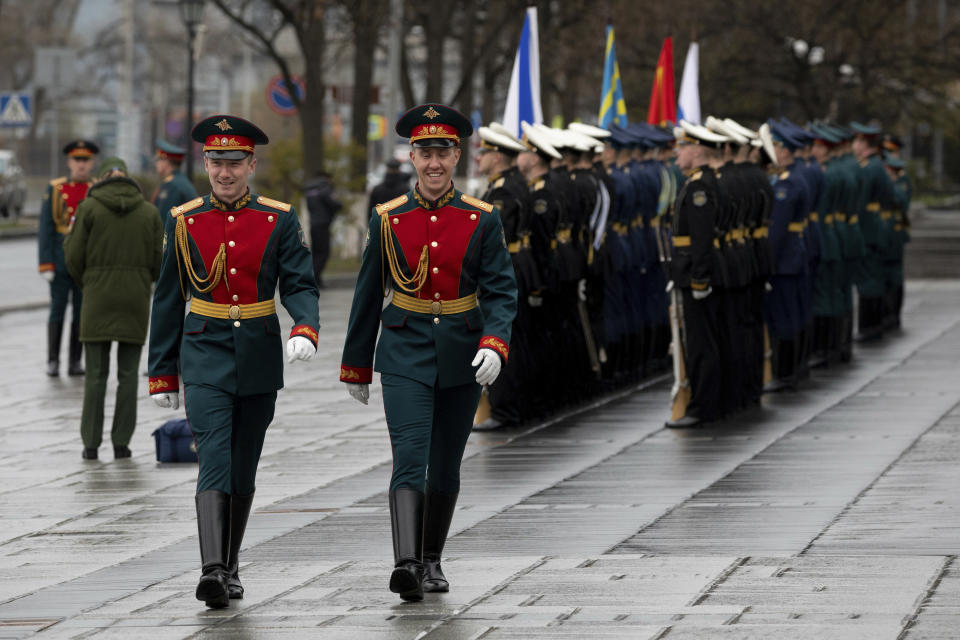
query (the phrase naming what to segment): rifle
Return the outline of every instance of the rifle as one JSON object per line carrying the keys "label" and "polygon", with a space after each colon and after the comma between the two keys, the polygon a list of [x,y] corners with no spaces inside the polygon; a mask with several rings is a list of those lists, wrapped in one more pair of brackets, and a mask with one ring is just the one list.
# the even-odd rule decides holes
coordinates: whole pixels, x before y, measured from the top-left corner
{"label": "rifle", "polygon": [[681,332],[682,299],[676,288],[672,286],[672,281],[669,286],[671,298],[670,313],[670,319],[672,342],[672,353],[674,373],[674,384],[671,391],[672,404],[671,415],[671,420],[675,421],[685,416],[691,397],[690,385],[685,368],[684,347]]}
{"label": "rifle", "polygon": [[601,373],[601,367],[589,317],[585,302],[578,299],[577,308],[584,336],[592,371],[598,375]]}
{"label": "rifle", "polygon": [[768,326],[764,323],[763,331],[764,335],[763,371],[763,384],[766,385],[773,381],[772,366],[772,348]]}

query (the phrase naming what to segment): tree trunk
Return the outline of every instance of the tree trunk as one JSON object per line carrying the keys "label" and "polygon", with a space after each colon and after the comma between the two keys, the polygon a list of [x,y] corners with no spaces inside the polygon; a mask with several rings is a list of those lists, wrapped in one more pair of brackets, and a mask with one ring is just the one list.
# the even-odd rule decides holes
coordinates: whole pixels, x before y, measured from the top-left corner
{"label": "tree trunk", "polygon": [[302,132],[301,139],[304,163],[304,180],[311,178],[324,167],[324,78],[323,70],[325,46],[324,23],[318,19],[308,25],[301,41],[304,57],[306,94],[299,110]]}
{"label": "tree trunk", "polygon": [[365,188],[365,179],[367,171],[367,148],[369,127],[368,123],[372,90],[373,67],[374,59],[372,45],[376,40],[379,32],[383,14],[387,9],[381,0],[363,0],[355,5],[351,12],[355,42],[354,55],[351,139],[357,147],[357,153],[352,156],[351,178],[357,180],[356,189]]}
{"label": "tree trunk", "polygon": [[[462,65],[466,66],[466,61],[472,60],[475,54],[476,27],[477,21],[473,11],[462,11],[463,27],[460,45],[460,54]],[[464,85],[457,107],[467,118],[472,120],[472,113],[474,106],[474,84],[473,80],[475,65],[462,69]],[[471,150],[472,145],[468,142],[462,145],[462,154],[457,173],[461,176],[467,176],[472,158]]]}

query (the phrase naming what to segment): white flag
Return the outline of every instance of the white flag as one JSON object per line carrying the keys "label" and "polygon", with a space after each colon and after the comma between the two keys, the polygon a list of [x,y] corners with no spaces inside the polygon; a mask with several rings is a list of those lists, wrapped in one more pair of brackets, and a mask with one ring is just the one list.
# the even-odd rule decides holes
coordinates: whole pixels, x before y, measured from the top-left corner
{"label": "white flag", "polygon": [[697,124],[701,124],[701,114],[698,84],[698,62],[699,54],[698,43],[692,42],[689,47],[684,66],[678,100],[678,119]]}
{"label": "white flag", "polygon": [[540,94],[539,53],[537,27],[537,8],[529,7],[526,11],[526,16],[512,72],[502,124],[518,138],[522,137],[520,121],[525,121],[531,124],[543,123]]}

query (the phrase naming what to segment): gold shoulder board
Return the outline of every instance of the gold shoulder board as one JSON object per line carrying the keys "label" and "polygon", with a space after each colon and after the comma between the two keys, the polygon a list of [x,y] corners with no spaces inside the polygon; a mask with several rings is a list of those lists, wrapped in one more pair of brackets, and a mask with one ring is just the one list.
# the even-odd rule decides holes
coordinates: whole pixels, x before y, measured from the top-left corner
{"label": "gold shoulder board", "polygon": [[375,206],[378,215],[382,215],[406,203],[408,199],[406,195],[402,195],[385,203],[379,204]]}
{"label": "gold shoulder board", "polygon": [[161,181],[164,183],[171,182],[174,178],[174,174],[170,174]]}
{"label": "gold shoulder board", "polygon": [[170,212],[173,217],[177,217],[198,207],[203,204],[203,197],[201,196],[181,205],[171,208]]}
{"label": "gold shoulder board", "polygon": [[690,178],[691,181],[699,180],[702,177],[703,173],[702,171],[696,171]]}
{"label": "gold shoulder board", "polygon": [[494,182],[493,187],[494,188],[499,188],[503,186],[505,182],[505,178],[501,177]]}
{"label": "gold shoulder board", "polygon": [[461,199],[466,203],[473,206],[483,210],[487,212],[492,212],[494,207],[495,206],[477,198],[465,194],[461,194]]}
{"label": "gold shoulder board", "polygon": [[66,183],[67,179],[66,177],[60,177],[50,181],[50,185],[55,186]]}
{"label": "gold shoulder board", "polygon": [[544,188],[545,184],[545,179],[541,179],[536,182],[534,186],[534,190],[538,190]]}
{"label": "gold shoulder board", "polygon": [[779,177],[782,180],[784,180],[788,178],[790,174],[790,172],[789,171],[785,171],[781,173]]}
{"label": "gold shoulder board", "polygon": [[258,196],[257,203],[266,206],[280,210],[285,212],[289,212],[291,208],[291,204],[282,202],[263,196]]}

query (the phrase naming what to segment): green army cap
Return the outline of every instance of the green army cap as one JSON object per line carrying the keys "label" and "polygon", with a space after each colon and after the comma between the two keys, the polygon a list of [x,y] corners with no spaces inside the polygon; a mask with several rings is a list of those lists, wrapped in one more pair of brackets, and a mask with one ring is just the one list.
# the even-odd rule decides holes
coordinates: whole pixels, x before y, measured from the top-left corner
{"label": "green army cap", "polygon": [[855,121],[850,123],[850,127],[856,134],[866,136],[879,136],[882,132],[880,128],[875,126],[865,125]]}
{"label": "green army cap", "polygon": [[415,147],[453,147],[458,146],[461,139],[469,137],[473,132],[473,127],[469,119],[458,111],[445,105],[434,103],[419,105],[409,110],[398,119],[395,129],[399,136],[409,138],[411,145]]}
{"label": "green army cap", "polygon": [[191,137],[194,141],[204,143],[203,149],[205,157],[215,159],[238,160],[254,153],[255,144],[267,144],[269,140],[266,134],[254,124],[242,118],[229,115],[215,115],[207,118],[195,125],[191,133]]}

